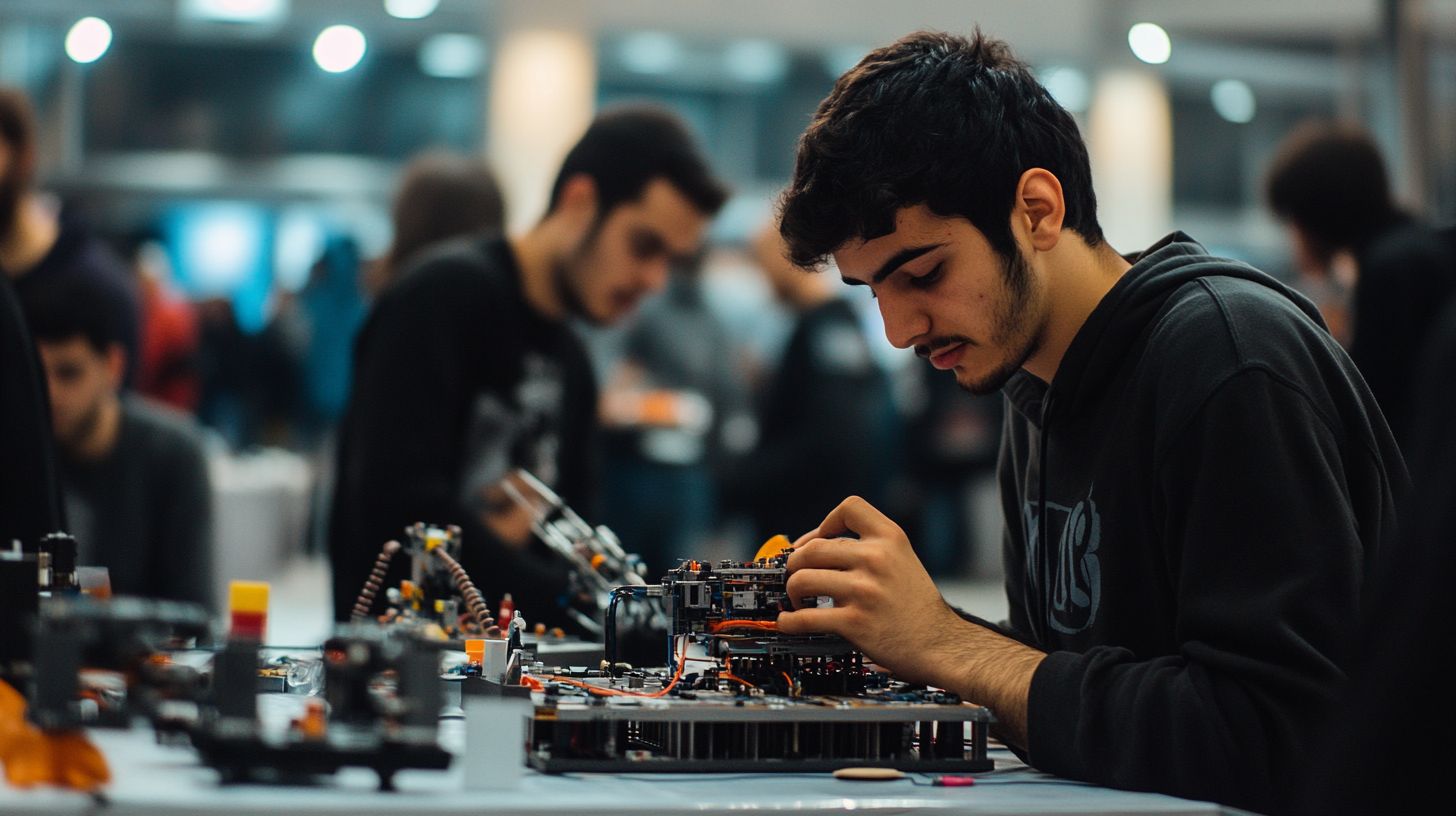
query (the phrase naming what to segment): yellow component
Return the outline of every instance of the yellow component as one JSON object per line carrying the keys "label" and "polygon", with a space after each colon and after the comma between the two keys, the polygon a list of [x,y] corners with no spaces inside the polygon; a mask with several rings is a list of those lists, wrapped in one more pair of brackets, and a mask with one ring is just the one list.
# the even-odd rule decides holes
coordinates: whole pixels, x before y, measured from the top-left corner
{"label": "yellow component", "polygon": [[447,538],[444,532],[439,530],[432,530],[427,533],[425,544],[426,553],[446,543]]}
{"label": "yellow component", "polygon": [[231,612],[267,613],[270,588],[270,584],[266,582],[238,581],[231,581],[229,608]]}
{"label": "yellow component", "polygon": [[780,534],[774,536],[763,544],[754,557],[753,561],[758,561],[777,556],[782,552],[791,548],[793,543],[784,535]]}
{"label": "yellow component", "polygon": [[444,610],[445,601],[441,599],[437,599],[434,603],[434,611],[437,613],[442,613]]}
{"label": "yellow component", "polygon": [[599,568],[602,563],[606,560],[606,556],[601,553],[596,553],[591,559],[590,563],[593,569]]}

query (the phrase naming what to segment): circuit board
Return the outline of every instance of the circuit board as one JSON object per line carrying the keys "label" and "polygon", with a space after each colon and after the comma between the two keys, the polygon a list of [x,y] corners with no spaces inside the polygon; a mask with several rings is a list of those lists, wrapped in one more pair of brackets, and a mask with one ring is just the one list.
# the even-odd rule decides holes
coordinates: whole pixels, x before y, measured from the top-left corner
{"label": "circuit board", "polygon": [[[954,696],[891,682],[885,687],[847,696],[777,696],[743,689],[680,691],[670,696],[649,697],[671,680],[661,678],[575,679],[576,686],[553,680],[532,695],[535,710],[528,738],[528,763],[547,773],[602,771],[617,772],[824,772],[846,767],[882,767],[929,772],[982,772],[994,767],[987,755],[988,728],[994,718],[988,709],[955,701]],[[621,691],[621,695],[604,697],[582,686]]]}

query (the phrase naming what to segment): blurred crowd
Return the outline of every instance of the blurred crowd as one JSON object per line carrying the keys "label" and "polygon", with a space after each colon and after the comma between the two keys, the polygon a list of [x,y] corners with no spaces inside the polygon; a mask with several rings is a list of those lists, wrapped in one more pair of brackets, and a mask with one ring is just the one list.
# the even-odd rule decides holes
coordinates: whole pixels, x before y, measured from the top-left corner
{"label": "blurred crowd", "polygon": [[[999,516],[993,478],[1001,437],[1002,397],[972,397],[911,353],[887,345],[874,302],[853,296],[832,271],[809,275],[784,259],[781,240],[768,219],[747,245],[703,245],[673,262],[665,284],[622,320],[576,319],[573,329],[589,350],[599,393],[591,460],[600,488],[582,496],[584,515],[613,529],[655,574],[685,558],[748,557],[768,536],[803,534],[846,495],[862,495],[903,525],[932,575],[996,577],[1000,570]],[[0,261],[15,288],[44,364],[70,528],[83,540],[83,559],[110,566],[117,591],[208,601],[210,515],[205,459],[209,452],[281,446],[311,457],[320,486],[314,514],[327,515],[339,424],[350,402],[356,339],[375,302],[403,273],[451,242],[501,233],[506,209],[492,173],[480,157],[435,153],[419,156],[403,169],[392,206],[392,244],[380,258],[363,258],[356,235],[331,234],[298,291],[279,289],[262,331],[246,331],[228,298],[190,300],[172,277],[172,257],[160,231],[100,238],[75,206],[49,195],[34,183],[37,124],[22,93],[0,91]],[[1456,280],[1452,234],[1424,224],[1395,205],[1381,156],[1368,136],[1348,126],[1314,122],[1291,136],[1267,177],[1268,204],[1287,222],[1300,279],[1368,380],[1398,438],[1406,438],[1417,365]],[[313,548],[321,551],[327,524],[319,520]]]}

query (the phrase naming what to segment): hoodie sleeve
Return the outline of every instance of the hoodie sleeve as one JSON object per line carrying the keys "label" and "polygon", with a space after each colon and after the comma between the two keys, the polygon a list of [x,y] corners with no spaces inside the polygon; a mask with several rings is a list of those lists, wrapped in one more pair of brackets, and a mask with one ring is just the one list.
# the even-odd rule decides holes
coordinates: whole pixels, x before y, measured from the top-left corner
{"label": "hoodie sleeve", "polygon": [[1166,564],[1176,596],[1176,654],[1141,660],[1125,648],[1095,647],[1082,654],[1059,652],[1049,655],[1034,675],[1030,695],[1028,740],[1032,765],[1053,773],[1120,788],[1147,789],[1263,810],[1273,808],[1307,742],[1305,734],[1339,692],[1344,637],[1355,627],[1364,554],[1353,496],[1389,495],[1388,485],[1363,483],[1380,477],[1380,467],[1367,467],[1372,454],[1357,443],[1344,450],[1345,437],[1298,386],[1261,367],[1237,371],[1215,389],[1164,450],[1158,465],[1155,510],[1170,548]]}

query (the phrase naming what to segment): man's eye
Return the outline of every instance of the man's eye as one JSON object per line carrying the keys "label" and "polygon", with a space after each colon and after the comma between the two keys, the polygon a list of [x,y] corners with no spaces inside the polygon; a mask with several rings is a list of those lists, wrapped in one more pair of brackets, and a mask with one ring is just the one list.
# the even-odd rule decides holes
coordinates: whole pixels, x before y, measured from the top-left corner
{"label": "man's eye", "polygon": [[929,288],[935,284],[940,279],[943,268],[943,264],[938,264],[924,275],[910,277],[910,285],[916,288],[925,289]]}
{"label": "man's eye", "polygon": [[634,236],[632,243],[632,251],[639,260],[649,260],[665,252],[665,247],[662,241],[654,236],[641,234]]}

